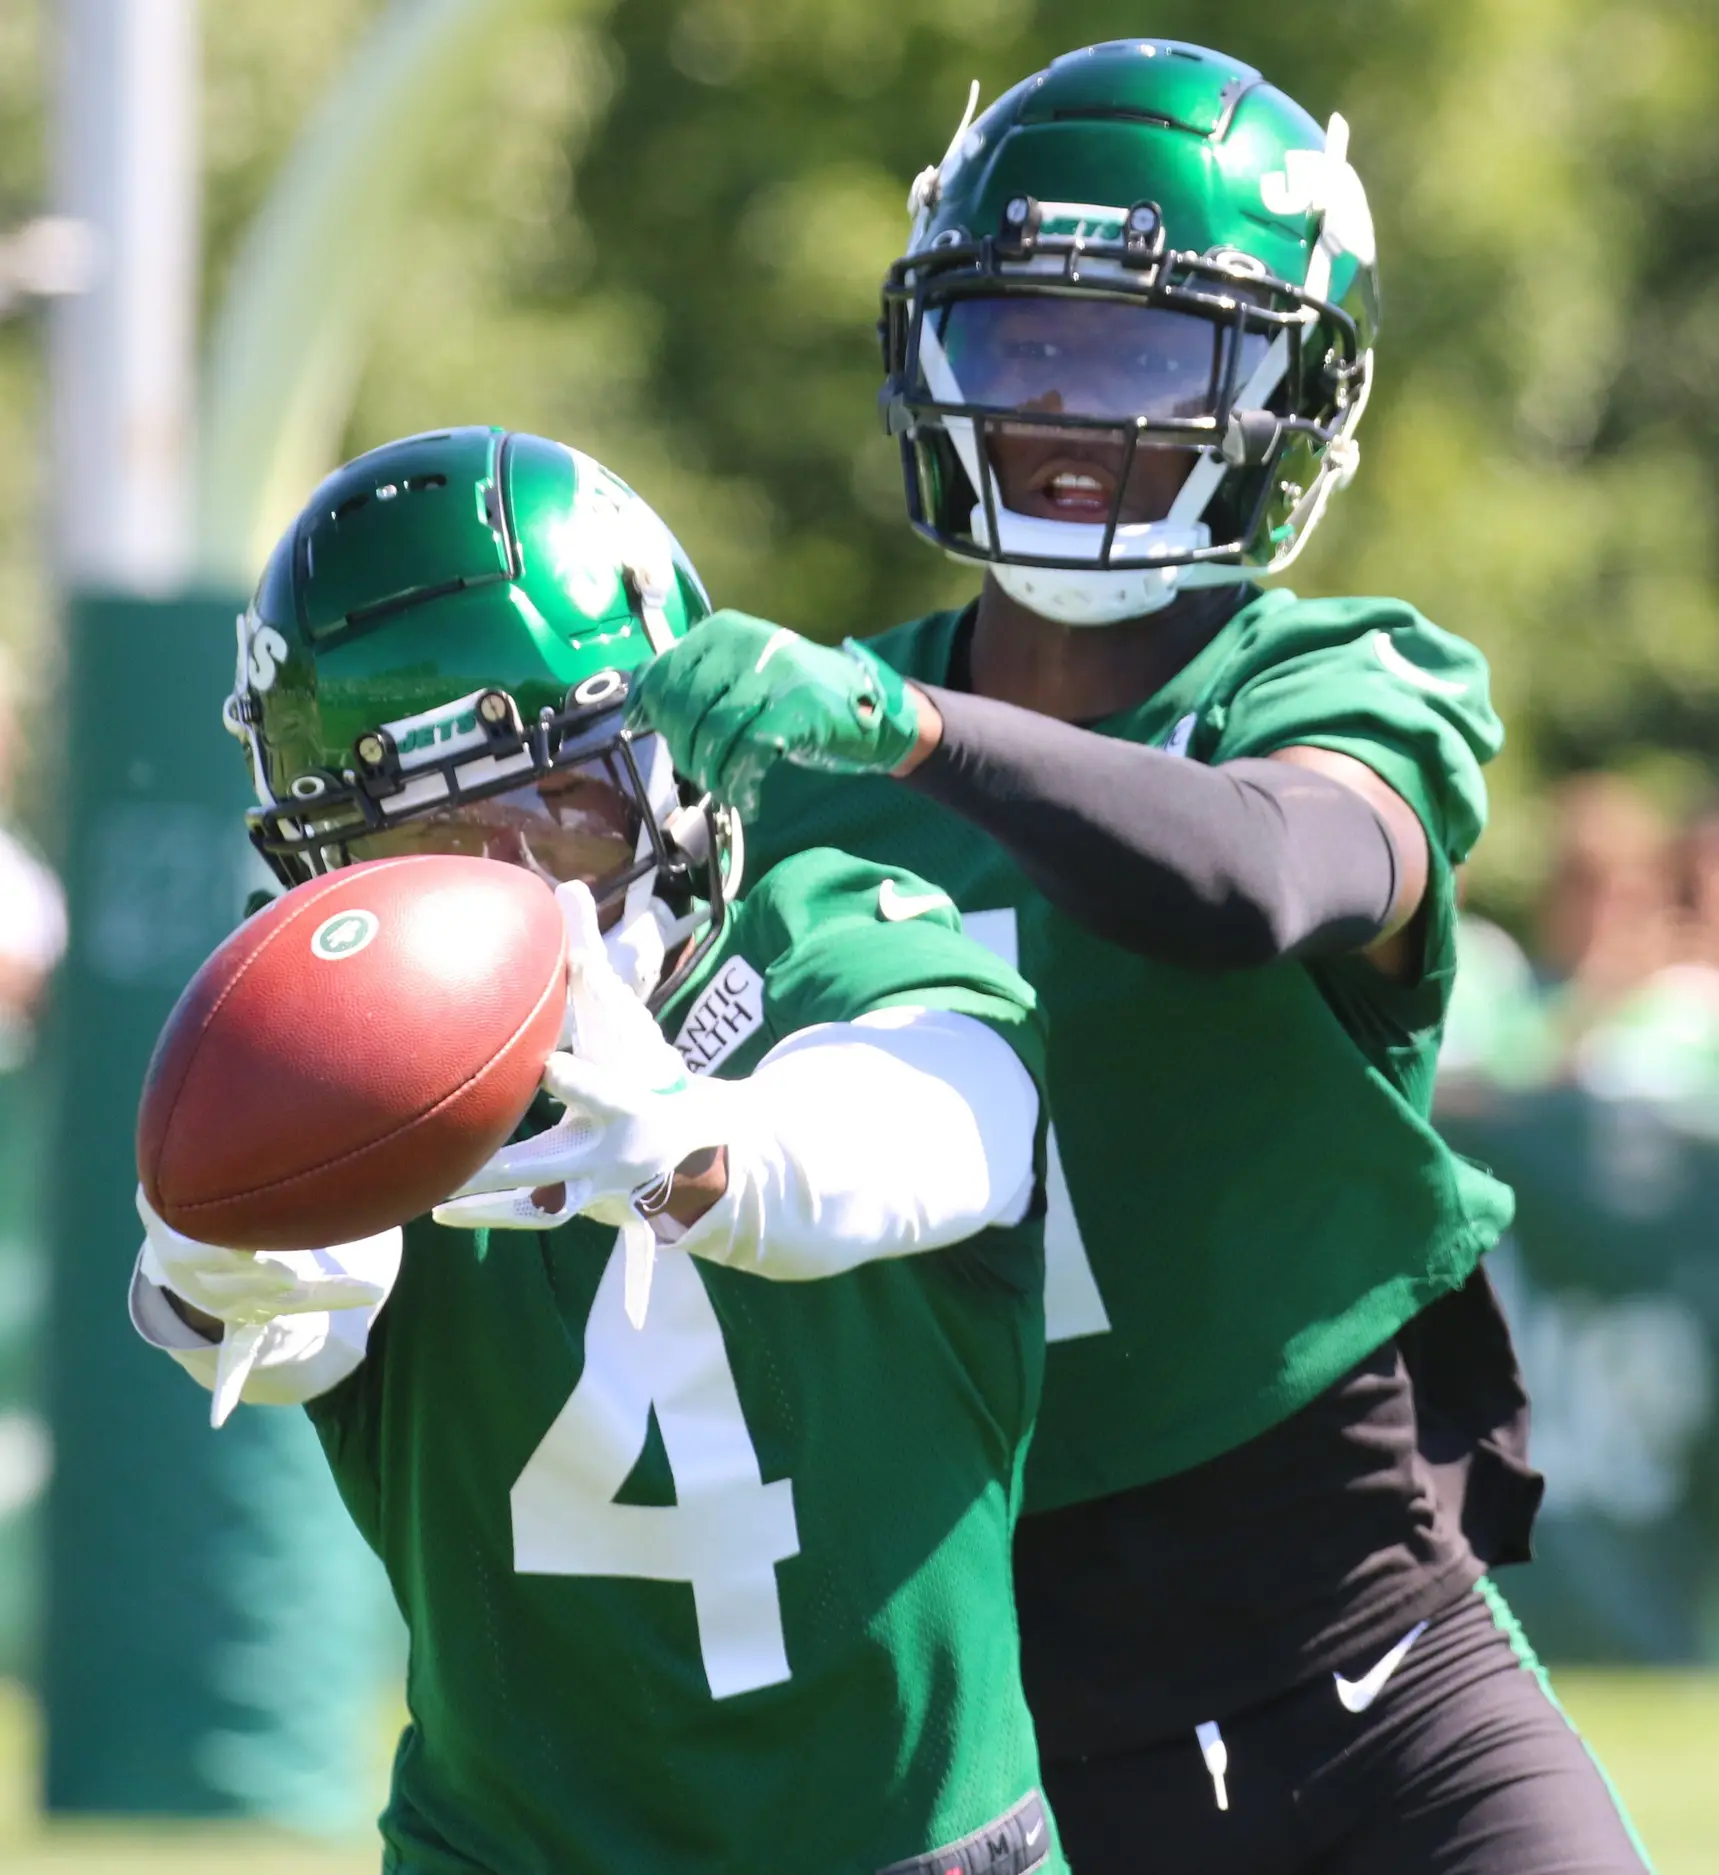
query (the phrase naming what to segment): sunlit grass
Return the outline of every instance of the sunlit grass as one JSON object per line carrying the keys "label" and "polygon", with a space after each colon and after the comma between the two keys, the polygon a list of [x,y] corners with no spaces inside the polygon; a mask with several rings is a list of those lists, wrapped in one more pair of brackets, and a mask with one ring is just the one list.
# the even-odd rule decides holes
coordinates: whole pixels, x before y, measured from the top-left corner
{"label": "sunlit grass", "polygon": [[[1719,1875],[1719,1675],[1570,1671],[1555,1674],[1559,1696],[1586,1733],[1627,1802],[1662,1875]],[[41,1823],[36,1814],[37,1721],[34,1706],[20,1687],[0,1681],[0,1866],[13,1875],[232,1875],[374,1875],[379,1859],[375,1846],[320,1847],[254,1827]]]}
{"label": "sunlit grass", "polygon": [[1612,1777],[1662,1875],[1719,1875],[1719,1674],[1553,1670],[1557,1693]]}

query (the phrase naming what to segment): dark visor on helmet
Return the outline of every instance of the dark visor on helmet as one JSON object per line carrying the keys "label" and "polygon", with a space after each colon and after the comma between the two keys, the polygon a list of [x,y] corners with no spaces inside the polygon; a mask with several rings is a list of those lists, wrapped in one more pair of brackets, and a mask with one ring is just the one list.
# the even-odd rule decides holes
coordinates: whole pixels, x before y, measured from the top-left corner
{"label": "dark visor on helmet", "polygon": [[939,401],[1036,416],[1066,416],[1120,422],[1214,418],[1247,386],[1272,342],[1267,334],[1149,303],[1012,293],[993,297],[960,297],[927,312],[930,344],[922,336],[920,365],[925,390]]}
{"label": "dark visor on helmet", "polygon": [[394,825],[349,839],[347,846],[352,860],[365,860],[423,854],[452,854],[487,858],[525,867],[554,885],[580,879],[596,889],[628,875],[640,853],[645,814],[617,759],[605,754],[529,779],[520,786],[410,816]]}
{"label": "dark visor on helmet", "polygon": [[654,894],[678,913],[701,898],[711,913],[702,935],[686,944],[646,1001],[655,1010],[672,997],[724,929],[734,843],[728,815],[682,780],[676,784],[680,805],[665,822],[653,808],[649,776],[662,750],[656,735],[634,739],[623,726],[624,674],[603,673],[613,679],[591,703],[577,700],[596,679],[570,694],[565,710],[524,723],[512,699],[498,689],[477,694],[471,717],[485,725],[485,739],[429,757],[384,729],[357,738],[352,769],[296,777],[289,800],[257,807],[247,815],[253,843],[288,887],[354,861],[435,853],[471,855],[523,866],[553,884],[582,880],[590,886],[607,927],[633,882],[652,875]]}

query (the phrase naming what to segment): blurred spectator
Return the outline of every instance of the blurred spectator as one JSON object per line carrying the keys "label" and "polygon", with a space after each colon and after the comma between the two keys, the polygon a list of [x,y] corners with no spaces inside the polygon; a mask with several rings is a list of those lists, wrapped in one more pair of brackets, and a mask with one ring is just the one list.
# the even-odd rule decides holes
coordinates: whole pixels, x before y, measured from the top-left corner
{"label": "blurred spectator", "polygon": [[34,1020],[48,981],[66,946],[66,918],[63,891],[54,873],[6,826],[18,749],[16,718],[16,684],[11,664],[0,651],[0,1073],[18,1065],[28,1051]]}
{"label": "blurred spectator", "polygon": [[1448,1009],[1439,1058],[1439,1102],[1444,1111],[1469,1110],[1485,1104],[1488,1089],[1521,1089],[1545,1082],[1556,1066],[1557,1044],[1537,973],[1527,954],[1508,932],[1485,918],[1463,911],[1457,930],[1457,974]]}
{"label": "blurred spectator", "polygon": [[[1488,1089],[1522,1090],[1564,1076],[1597,1080],[1613,1093],[1615,1041],[1646,1024],[1630,1054],[1678,1053],[1665,1030],[1687,1024],[1688,986],[1665,980],[1689,951],[1691,920],[1679,901],[1679,846],[1668,823],[1642,791],[1622,777],[1592,772],[1567,778],[1552,794],[1552,856],[1535,916],[1536,955],[1532,959],[1504,929],[1465,912],[1458,930],[1458,974],[1440,1059],[1440,1098],[1445,1110],[1472,1109]],[[1719,962],[1719,816],[1707,832],[1705,884],[1711,955]],[[1638,1062],[1626,1077],[1634,1084],[1643,1069]],[[1695,878],[1693,859],[1683,869]]]}
{"label": "blurred spectator", "polygon": [[1537,915],[1538,964],[1557,989],[1560,1023],[1571,1042],[1675,956],[1680,938],[1673,834],[1665,819],[1636,786],[1619,776],[1595,773],[1570,777],[1553,792],[1555,823],[1552,862]]}
{"label": "blurred spectator", "polygon": [[1719,1137],[1719,811],[1710,809],[1692,820],[1671,849],[1671,869],[1675,892],[1668,958],[1616,1004],[1579,1044],[1574,1065],[1576,1079],[1591,1092],[1606,1097],[1654,1101],[1669,1110],[1666,1116],[1685,1129]]}
{"label": "blurred spectator", "polygon": [[1711,803],[1689,823],[1679,842],[1678,862],[1679,901],[1684,920],[1683,949],[1686,960],[1719,969],[1719,804]]}

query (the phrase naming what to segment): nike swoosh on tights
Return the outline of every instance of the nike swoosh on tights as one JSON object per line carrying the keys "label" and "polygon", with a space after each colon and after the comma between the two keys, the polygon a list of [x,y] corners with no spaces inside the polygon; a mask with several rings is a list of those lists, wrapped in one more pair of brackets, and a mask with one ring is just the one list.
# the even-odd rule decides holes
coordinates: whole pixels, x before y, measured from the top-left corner
{"label": "nike swoosh on tights", "polygon": [[1352,1714],[1361,1714],[1372,1705],[1389,1679],[1429,1623],[1424,1620],[1418,1624],[1365,1674],[1355,1681],[1346,1680],[1340,1673],[1333,1673],[1338,1697],[1345,1709]]}
{"label": "nike swoosh on tights", "polygon": [[947,893],[937,892],[910,895],[901,892],[895,880],[886,878],[878,890],[878,909],[880,916],[887,921],[896,922],[905,921],[944,907],[951,906],[953,902]]}

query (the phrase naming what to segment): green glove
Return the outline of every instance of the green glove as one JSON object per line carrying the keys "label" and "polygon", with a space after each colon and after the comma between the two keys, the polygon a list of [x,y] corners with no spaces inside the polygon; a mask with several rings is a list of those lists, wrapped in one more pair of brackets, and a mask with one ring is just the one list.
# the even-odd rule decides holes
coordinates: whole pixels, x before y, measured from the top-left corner
{"label": "green glove", "polygon": [[914,699],[899,674],[852,639],[838,650],[817,644],[795,633],[734,611],[720,611],[703,621],[641,671],[628,701],[627,724],[636,734],[654,730],[664,736],[678,771],[745,815],[755,810],[763,777],[777,761],[841,773],[886,773],[899,766],[916,745],[919,723]]}

